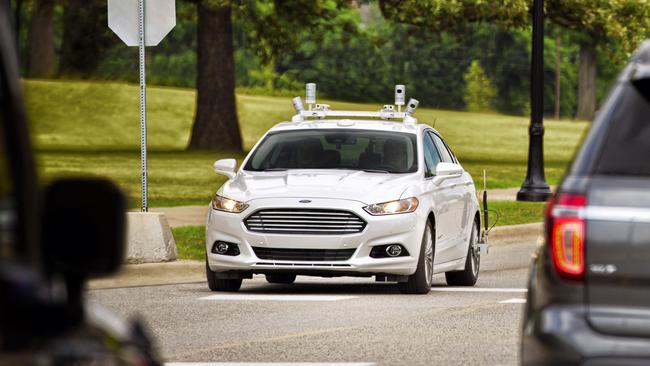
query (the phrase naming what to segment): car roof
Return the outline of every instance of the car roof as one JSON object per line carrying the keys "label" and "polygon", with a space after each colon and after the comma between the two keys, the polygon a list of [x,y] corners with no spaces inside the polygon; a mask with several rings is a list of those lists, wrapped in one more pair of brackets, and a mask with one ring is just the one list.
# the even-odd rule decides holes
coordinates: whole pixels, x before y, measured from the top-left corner
{"label": "car roof", "polygon": [[406,124],[402,122],[397,122],[385,120],[342,119],[322,119],[320,120],[308,120],[296,123],[292,122],[281,122],[271,128],[269,132],[289,131],[313,129],[347,129],[362,130],[383,131],[407,133],[417,134],[417,132],[426,129],[434,129],[427,124]]}

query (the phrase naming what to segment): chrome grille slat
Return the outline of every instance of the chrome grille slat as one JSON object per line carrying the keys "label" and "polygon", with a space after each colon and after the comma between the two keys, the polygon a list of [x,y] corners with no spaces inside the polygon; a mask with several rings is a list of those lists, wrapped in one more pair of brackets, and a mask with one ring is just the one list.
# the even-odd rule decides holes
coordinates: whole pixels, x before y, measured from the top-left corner
{"label": "chrome grille slat", "polygon": [[[268,223],[264,223],[256,224],[248,224],[252,227],[305,227],[309,228],[314,226],[314,224],[298,223]],[[360,224],[342,224],[344,225],[338,224],[324,224],[319,222],[318,224],[325,228],[334,227],[332,228],[342,227],[346,228],[355,227],[360,227],[364,225]]]}
{"label": "chrome grille slat", "polygon": [[255,212],[250,215],[244,220],[244,224],[249,231],[267,233],[298,234],[322,234],[326,235],[345,234],[349,234],[361,232],[366,227],[366,222],[355,214],[351,212],[339,210],[317,209],[291,209],[283,208],[281,209],[263,209]]}
{"label": "chrome grille slat", "polygon": [[275,216],[269,217],[262,217],[254,215],[251,215],[248,220],[251,221],[259,221],[264,220],[265,222],[270,221],[283,221],[290,220],[294,221],[299,220],[303,221],[308,222],[320,221],[325,220],[338,223],[341,222],[351,221],[362,222],[361,220],[355,217],[355,218],[349,217],[351,218],[327,217],[309,217],[293,216],[273,217]]}
{"label": "chrome grille slat", "polygon": [[[300,212],[300,214],[307,215],[323,215],[342,216],[346,216],[355,217],[355,215],[349,212],[342,211],[326,210],[321,211],[311,210],[302,211],[302,209],[296,209],[296,211],[281,211],[263,210],[265,215],[289,215],[291,216],[296,214],[296,212]],[[261,210],[257,213],[262,212]]]}

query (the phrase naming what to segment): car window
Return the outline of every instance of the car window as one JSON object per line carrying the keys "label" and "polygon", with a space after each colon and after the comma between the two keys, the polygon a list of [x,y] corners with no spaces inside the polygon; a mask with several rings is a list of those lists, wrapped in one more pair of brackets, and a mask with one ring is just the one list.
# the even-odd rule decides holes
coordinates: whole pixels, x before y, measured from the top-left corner
{"label": "car window", "polygon": [[608,134],[605,141],[595,168],[595,174],[614,175],[637,175],[650,176],[650,129],[648,118],[650,114],[650,104],[634,87],[630,86],[623,91],[624,95],[620,99],[620,103],[613,115]]}
{"label": "car window", "polygon": [[333,130],[286,131],[269,134],[255,150],[245,166],[244,170],[255,171],[297,169],[341,169],[364,170],[379,170],[391,173],[405,173],[417,171],[416,134],[411,134],[379,131],[331,129]]}
{"label": "car window", "polygon": [[449,151],[446,147],[442,140],[437,134],[429,132],[429,134],[432,138],[436,145],[440,154],[441,159],[443,162],[454,163],[454,158],[453,160],[452,156]]}
{"label": "car window", "polygon": [[429,133],[428,133],[423,136],[423,142],[424,158],[426,166],[425,177],[435,176],[435,170],[437,165],[441,160],[440,156],[433,142]]}
{"label": "car window", "polygon": [[444,144],[444,145],[451,157],[454,163],[458,164],[459,163],[457,158],[450,147],[449,146],[445,141],[441,139],[441,140]]}

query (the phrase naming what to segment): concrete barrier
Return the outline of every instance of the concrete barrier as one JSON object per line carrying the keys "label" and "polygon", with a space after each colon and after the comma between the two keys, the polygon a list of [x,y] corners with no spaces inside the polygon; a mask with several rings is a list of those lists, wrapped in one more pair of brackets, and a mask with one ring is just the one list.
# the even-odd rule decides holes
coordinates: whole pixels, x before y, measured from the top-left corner
{"label": "concrete barrier", "polygon": [[127,233],[127,263],[151,263],[172,261],[177,259],[177,252],[176,245],[166,218],[164,214],[160,212],[127,212],[127,219],[128,224]]}

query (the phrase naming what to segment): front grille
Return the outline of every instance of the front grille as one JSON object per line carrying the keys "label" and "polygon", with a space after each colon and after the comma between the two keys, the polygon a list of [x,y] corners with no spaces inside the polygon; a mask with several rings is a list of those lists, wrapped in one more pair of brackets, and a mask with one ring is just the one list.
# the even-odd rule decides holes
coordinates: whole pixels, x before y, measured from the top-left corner
{"label": "front grille", "polygon": [[359,233],[365,228],[366,222],[353,213],[347,211],[337,210],[313,209],[264,209],[255,212],[249,216],[244,220],[244,224],[249,231],[266,233],[291,234],[337,235]]}
{"label": "front grille", "polygon": [[349,259],[355,251],[355,249],[325,250],[321,249],[287,249],[271,248],[253,247],[253,251],[258,258],[266,260],[306,261],[343,261]]}

